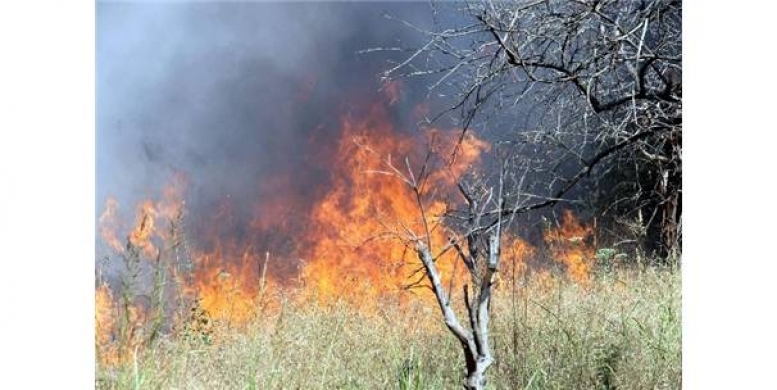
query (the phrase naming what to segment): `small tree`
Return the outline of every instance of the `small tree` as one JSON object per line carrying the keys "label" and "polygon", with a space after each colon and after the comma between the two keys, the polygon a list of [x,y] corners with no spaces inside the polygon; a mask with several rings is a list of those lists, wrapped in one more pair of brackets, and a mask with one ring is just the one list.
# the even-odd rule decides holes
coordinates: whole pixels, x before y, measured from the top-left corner
{"label": "small tree", "polygon": [[[432,147],[422,166],[414,171],[409,161],[405,159],[405,167],[401,169],[396,167],[389,156],[383,159],[388,170],[379,172],[394,176],[406,184],[415,198],[420,218],[420,229],[414,229],[406,224],[396,234],[415,252],[421,262],[425,277],[439,306],[446,326],[461,344],[465,359],[466,371],[465,389],[483,389],[487,383],[486,372],[494,360],[490,344],[490,327],[492,291],[500,264],[501,242],[504,230],[510,223],[515,215],[528,211],[533,196],[522,191],[528,171],[515,169],[517,165],[525,164],[513,157],[500,159],[495,175],[483,175],[470,172],[457,178],[452,170],[447,170],[462,200],[458,202],[448,197],[430,182],[430,177],[439,178],[439,172],[453,165],[457,151],[447,158],[435,159]],[[449,253],[455,254],[455,261],[460,261],[465,267],[470,281],[463,285],[463,300],[467,318],[466,326],[460,321],[453,304],[453,278],[446,287],[436,263]],[[444,229],[449,239],[444,245],[435,247],[432,237],[436,229]],[[441,200],[447,203],[446,211],[441,215],[429,215],[430,205]],[[435,161],[444,163],[435,165]],[[513,208],[506,208],[509,203]]]}

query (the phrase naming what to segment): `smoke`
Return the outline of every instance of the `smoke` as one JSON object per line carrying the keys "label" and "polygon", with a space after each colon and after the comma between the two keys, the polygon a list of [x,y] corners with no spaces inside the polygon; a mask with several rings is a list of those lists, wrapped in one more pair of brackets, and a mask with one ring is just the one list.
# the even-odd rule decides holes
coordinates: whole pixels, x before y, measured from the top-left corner
{"label": "smoke", "polygon": [[[327,163],[335,149],[340,116],[363,109],[363,102],[379,98],[379,73],[388,66],[389,57],[384,54],[358,54],[359,50],[379,46],[411,45],[422,38],[414,31],[382,16],[387,13],[422,25],[428,22],[428,4],[415,3],[319,3],[135,4],[99,3],[97,7],[97,132],[97,215],[110,196],[119,200],[124,217],[132,216],[134,205],[142,199],[155,197],[174,174],[184,175],[187,180],[187,210],[196,220],[227,201],[241,226],[240,218],[254,214],[257,203],[283,192],[284,196],[312,199],[328,179]],[[402,86],[403,100],[391,109],[396,127],[412,129],[411,107],[421,96],[421,88],[407,83]]]}

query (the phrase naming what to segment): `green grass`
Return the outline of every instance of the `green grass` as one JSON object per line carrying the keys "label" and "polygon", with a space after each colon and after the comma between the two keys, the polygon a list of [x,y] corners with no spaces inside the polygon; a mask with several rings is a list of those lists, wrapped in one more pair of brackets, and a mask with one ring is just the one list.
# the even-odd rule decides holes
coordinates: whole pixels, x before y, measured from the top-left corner
{"label": "green grass", "polygon": [[[110,368],[97,366],[97,389],[460,389],[463,377],[463,358],[458,344],[444,327],[435,306],[418,303],[401,308],[384,304],[376,314],[364,314],[344,304],[334,304],[328,307],[308,306],[283,302],[280,309],[262,315],[244,330],[218,330],[212,343],[163,337],[152,347],[140,352],[132,362]],[[681,278],[679,269],[648,269],[643,271],[623,270],[597,275],[588,286],[581,286],[562,276],[536,275],[511,283],[503,283],[493,304],[493,345],[497,361],[489,370],[489,389],[679,389],[681,385]]]}

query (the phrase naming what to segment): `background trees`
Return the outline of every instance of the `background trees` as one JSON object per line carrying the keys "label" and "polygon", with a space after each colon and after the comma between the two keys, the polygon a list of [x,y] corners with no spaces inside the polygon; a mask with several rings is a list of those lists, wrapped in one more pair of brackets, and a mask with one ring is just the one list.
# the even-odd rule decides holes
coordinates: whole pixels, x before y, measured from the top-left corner
{"label": "background trees", "polygon": [[[617,0],[527,0],[512,2],[486,2],[435,9],[436,30],[426,30],[413,26],[428,37],[427,42],[385,73],[385,81],[403,77],[434,77],[429,91],[453,97],[451,105],[432,120],[456,111],[462,131],[459,145],[463,145],[469,131],[487,132],[494,141],[495,167],[454,178],[465,201],[462,207],[451,203],[443,218],[450,229],[450,242],[441,248],[432,248],[424,201],[429,195],[424,181],[430,170],[426,164],[418,171],[396,169],[387,159],[389,169],[414,191],[426,233],[404,237],[417,253],[446,323],[463,347],[467,370],[466,389],[482,389],[486,383],[486,370],[494,360],[489,344],[490,301],[494,275],[499,271],[501,233],[514,216],[568,202],[589,204],[599,215],[614,221],[624,217],[637,223],[641,238],[661,259],[677,254],[680,245],[682,160],[681,2],[668,0],[621,1]],[[469,327],[461,324],[451,303],[452,286],[444,287],[435,263],[448,251],[454,251],[467,269],[473,284],[464,286],[463,295]],[[455,147],[450,160],[454,161],[459,150]]]}
{"label": "background trees", "polygon": [[431,30],[415,27],[429,38],[426,43],[384,74],[386,80],[404,77],[434,77],[430,92],[453,97],[452,104],[439,115],[455,111],[464,133],[469,131],[490,132],[500,149],[513,156],[510,168],[528,172],[528,179],[511,193],[532,194],[518,202],[507,200],[501,213],[513,214],[552,206],[560,202],[585,203],[612,224],[625,219],[638,225],[645,248],[664,258],[678,251],[681,243],[682,111],[681,1],[664,0],[548,0],[534,0],[435,7],[436,28]]}

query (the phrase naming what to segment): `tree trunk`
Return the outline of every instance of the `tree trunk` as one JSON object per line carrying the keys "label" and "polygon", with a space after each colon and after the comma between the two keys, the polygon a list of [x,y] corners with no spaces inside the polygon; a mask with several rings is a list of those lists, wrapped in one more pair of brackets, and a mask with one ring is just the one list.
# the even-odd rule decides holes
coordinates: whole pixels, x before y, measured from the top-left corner
{"label": "tree trunk", "polygon": [[670,162],[669,166],[662,168],[658,190],[662,200],[661,209],[661,256],[666,259],[676,256],[679,252],[679,236],[680,202],[681,174],[678,169],[681,163],[680,146],[678,137],[670,137],[667,143],[668,149],[666,153]]}
{"label": "tree trunk", "polygon": [[451,306],[449,298],[444,288],[432,256],[427,246],[422,242],[418,242],[416,250],[430,280],[432,288],[442,312],[447,327],[457,338],[460,342],[465,356],[467,375],[463,385],[465,390],[483,390],[487,384],[486,371],[494,360],[492,356],[489,344],[489,337],[490,301],[494,275],[498,267],[499,251],[499,239],[497,234],[490,238],[489,254],[487,266],[485,273],[480,280],[481,285],[475,288],[475,295],[471,301],[465,285],[464,287],[464,298],[468,313],[469,320],[472,330],[467,330],[462,326]]}
{"label": "tree trunk", "polygon": [[478,360],[472,370],[468,368],[467,378],[466,379],[464,388],[467,390],[483,390],[487,383],[486,373],[485,375],[486,370],[492,363],[490,359],[486,359],[482,357],[478,359]]}
{"label": "tree trunk", "polygon": [[678,230],[678,213],[679,195],[676,191],[667,196],[667,199],[662,207],[662,242],[664,250],[663,255],[668,258],[676,256],[679,250]]}

